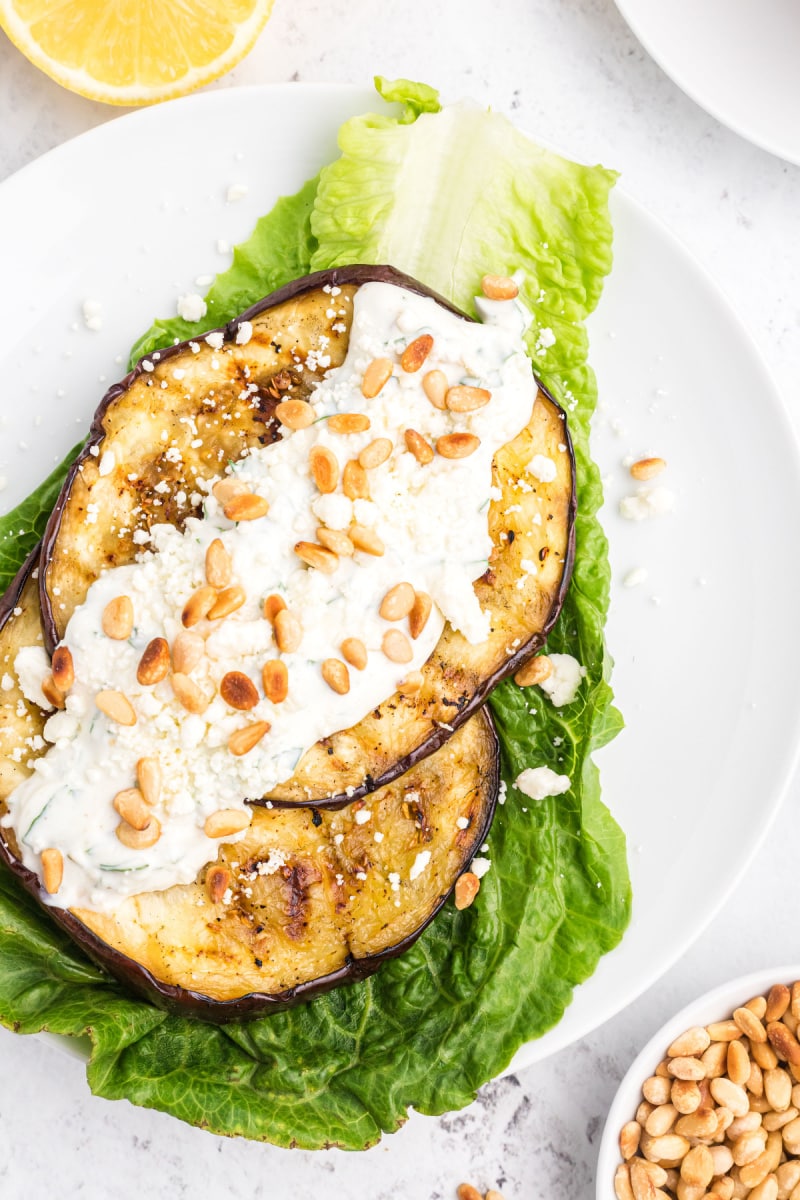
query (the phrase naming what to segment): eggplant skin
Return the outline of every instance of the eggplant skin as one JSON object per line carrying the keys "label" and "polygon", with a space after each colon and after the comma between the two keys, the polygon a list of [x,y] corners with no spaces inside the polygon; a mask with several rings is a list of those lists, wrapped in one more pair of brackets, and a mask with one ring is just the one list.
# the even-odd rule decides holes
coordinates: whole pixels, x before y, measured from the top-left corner
{"label": "eggplant skin", "polygon": [[[333,307],[329,288],[337,287],[350,298],[367,281],[389,282],[431,297],[454,313],[459,311],[412,279],[387,266],[353,266],[318,273],[296,281],[260,301],[223,329],[224,348],[216,353],[205,343],[184,343],[162,351],[159,360],[141,364],[107,393],[95,417],[89,443],[71,471],[45,533],[40,590],[47,646],[52,651],[71,612],[102,569],[133,559],[138,548],[132,540],[134,527],[166,519],[182,524],[193,475],[219,470],[218,454],[236,459],[248,446],[267,443],[277,435],[272,413],[283,381],[291,374],[294,397],[306,396],[320,378],[316,358],[308,355],[324,334],[332,368],[344,360],[353,305],[343,317]],[[489,529],[494,544],[489,568],[474,587],[492,622],[488,640],[474,647],[448,625],[423,670],[423,686],[413,697],[394,694],[354,726],[319,741],[303,755],[292,777],[253,803],[341,805],[388,784],[444,744],[450,735],[483,705],[493,688],[541,648],[558,616],[569,586],[575,552],[575,463],[565,414],[541,384],[528,426],[494,455],[493,482],[503,494],[489,505]],[[230,405],[240,434],[235,446],[213,425],[211,441],[194,450],[186,416],[208,417],[210,406]],[[558,468],[554,481],[545,484],[527,473],[527,465],[536,453],[550,457]],[[160,432],[166,429],[180,450],[180,466],[166,459]],[[257,404],[241,403],[240,389],[246,377],[257,390]],[[111,472],[100,476],[99,464],[110,448],[117,464]],[[244,321],[252,325],[252,335],[245,345],[236,344],[237,333]],[[177,386],[172,375],[178,362],[187,375]],[[100,516],[87,527],[90,503]]]}
{"label": "eggplant skin", "polygon": [[[22,864],[13,830],[0,829],[0,859],[85,953],[129,989],[169,1011],[217,1023],[246,1019],[285,1009],[335,987],[362,980],[411,946],[446,902],[456,881],[488,834],[499,792],[498,738],[486,709],[456,733],[445,747],[393,783],[342,809],[321,811],[313,807],[254,808],[252,826],[241,842],[221,846],[217,863],[201,871],[195,883],[127,898],[110,914],[46,906],[40,879]],[[43,638],[32,556],[0,604],[0,659],[11,676],[16,651]],[[47,715],[26,702],[24,714],[18,707],[21,694],[16,685],[0,694],[0,720],[4,753],[0,773],[0,814],[12,789],[31,771],[13,759],[13,749],[42,731]],[[227,869],[231,892],[222,898],[211,899],[208,877],[214,866]],[[412,870],[426,851],[430,859],[421,871]]]}

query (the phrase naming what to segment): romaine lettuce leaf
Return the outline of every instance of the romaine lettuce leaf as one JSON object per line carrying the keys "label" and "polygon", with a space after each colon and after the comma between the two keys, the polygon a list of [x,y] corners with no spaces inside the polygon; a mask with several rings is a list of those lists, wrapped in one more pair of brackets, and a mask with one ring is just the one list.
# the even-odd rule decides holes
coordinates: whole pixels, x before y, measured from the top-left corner
{"label": "romaine lettuce leaf", "polygon": [[[574,165],[536,148],[499,117],[464,107],[439,112],[437,94],[424,85],[377,81],[384,98],[403,106],[399,116],[358,117],[342,129],[343,158],[325,170],[311,217],[315,183],[277,206],[236,254],[232,269],[213,285],[217,325],[286,280],[287,246],[293,277],[334,263],[390,261],[469,308],[483,272],[525,271],[524,295],[536,318],[529,345],[537,371],[569,411],[578,464],[580,514],[574,583],[548,648],[575,654],[588,670],[575,702],[558,710],[536,689],[521,690],[509,681],[496,690],[491,702],[501,739],[507,798],[494,821],[488,855],[492,864],[474,907],[460,913],[448,905],[411,950],[363,984],[341,989],[288,1012],[221,1029],[161,1013],[148,1003],[127,998],[116,983],[90,965],[7,874],[0,875],[0,1020],[24,1032],[43,1028],[93,1039],[88,1079],[95,1093],[159,1109],[217,1132],[312,1148],[332,1144],[361,1149],[403,1122],[409,1106],[430,1114],[461,1108],[481,1084],[502,1070],[518,1047],[558,1022],[576,984],[590,976],[600,956],[618,943],[629,917],[630,895],[623,836],[603,805],[591,751],[616,734],[622,722],[611,705],[610,664],[602,639],[610,579],[605,539],[595,516],[602,490],[588,450],[589,423],[597,395],[582,322],[596,302],[611,261],[607,198],[613,174]],[[573,780],[569,794],[536,804],[512,789],[520,769],[547,764]],[[176,322],[157,322],[133,352],[148,352],[186,334]],[[33,531],[52,495],[44,490],[24,517]],[[17,542],[11,540],[2,566],[9,569]]]}

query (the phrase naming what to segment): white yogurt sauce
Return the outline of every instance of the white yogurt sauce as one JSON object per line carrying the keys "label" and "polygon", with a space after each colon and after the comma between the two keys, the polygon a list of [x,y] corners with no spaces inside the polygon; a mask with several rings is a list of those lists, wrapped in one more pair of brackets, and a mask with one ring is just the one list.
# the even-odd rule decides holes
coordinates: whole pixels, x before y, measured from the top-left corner
{"label": "white yogurt sauce", "polygon": [[[320,738],[353,725],[396,690],[398,683],[428,660],[447,620],[474,644],[486,639],[490,626],[472,587],[487,567],[491,544],[488,529],[493,454],[527,425],[537,390],[521,338],[530,317],[518,300],[483,306],[486,323],[467,323],[430,300],[388,284],[370,282],[357,290],[347,359],[324,380],[310,399],[318,418],[312,426],[255,451],[232,467],[234,475],[270,503],[267,516],[235,525],[225,517],[206,480],[205,519],[190,518],[182,532],[169,525],[153,527],[151,547],[134,563],[104,572],[71,618],[64,639],[73,654],[76,681],[67,697],[65,710],[49,718],[44,733],[53,745],[10,797],[6,823],[16,831],[25,865],[40,873],[42,849],[58,847],[64,858],[64,881],[51,903],[108,911],[127,895],[189,882],[217,855],[218,843],[204,834],[205,817],[219,809],[245,809],[245,798],[260,796],[291,776],[302,753]],[[234,711],[217,694],[203,715],[190,714],[177,703],[169,679],[149,688],[136,683],[136,669],[145,646],[155,637],[176,638],[185,602],[204,581],[205,548],[218,536],[233,559],[234,579],[248,595],[243,607],[221,621],[204,623],[206,655],[191,677],[211,691],[231,669],[246,673],[259,689],[259,704],[248,712]],[[162,797],[155,809],[162,837],[148,850],[129,850],[115,836],[119,818],[111,803],[116,793],[135,784],[135,762],[144,755],[158,757],[163,773]],[[309,450],[317,444],[333,450],[341,467],[375,438],[389,437],[394,447],[389,461],[368,472],[371,499],[352,502],[341,491],[321,496],[308,471]],[[431,595],[435,606],[407,664],[392,663],[380,650],[384,633],[393,626],[407,632],[407,622],[389,623],[378,614],[384,593],[402,580]],[[344,530],[354,521],[377,532],[387,549],[381,558],[358,552],[329,575],[303,565],[293,551],[298,540],[315,541],[319,524]],[[444,370],[450,385],[469,384],[491,390],[490,404],[474,413],[457,414],[436,409],[423,392],[422,379],[430,369]],[[464,430],[481,438],[478,450],[464,460],[437,456],[424,467],[405,449],[404,429],[413,427],[432,444],[443,434]],[[350,636],[362,639],[370,655],[365,671],[350,669],[350,692],[339,696],[321,679],[322,660],[341,657],[341,642]],[[303,642],[295,653],[278,654],[270,624],[262,614],[263,599],[279,593],[304,626]],[[134,605],[134,630],[128,640],[114,641],[101,632],[102,612],[111,599],[128,594]],[[104,688],[125,692],[138,715],[135,726],[118,726],[97,709],[94,698]],[[277,706],[264,698],[260,680],[265,660],[282,657],[289,673],[289,698]],[[359,390],[365,369],[376,356],[392,358],[394,373],[376,398],[366,400]],[[270,722],[271,730],[248,754],[236,758],[226,747],[231,733],[257,720]],[[405,373],[398,362],[405,345],[424,332],[434,335],[433,349],[420,372]],[[366,412],[372,426],[355,436],[331,433],[325,418],[337,412]],[[41,704],[40,678],[21,653],[15,666],[26,694]]]}

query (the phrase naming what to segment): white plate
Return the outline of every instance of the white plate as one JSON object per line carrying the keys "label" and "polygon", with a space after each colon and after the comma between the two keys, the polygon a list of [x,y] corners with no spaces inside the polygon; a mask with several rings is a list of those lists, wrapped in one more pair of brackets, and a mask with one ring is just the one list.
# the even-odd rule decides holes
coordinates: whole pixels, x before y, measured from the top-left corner
{"label": "white plate", "polygon": [[755,144],[794,163],[800,163],[800,72],[796,69],[800,47],[800,6],[793,0],[670,0],[616,0],[619,10],[645,48],[668,75],[689,96],[714,117]]}
{"label": "white plate", "polygon": [[672,1041],[687,1029],[728,1018],[734,1010],[755,996],[765,994],[774,983],[784,983],[790,985],[800,977],[800,965],[790,965],[760,970],[722,984],[687,1005],[656,1032],[637,1056],[621,1082],[608,1113],[600,1146],[596,1179],[596,1200],[615,1200],[613,1178],[620,1159],[618,1140],[621,1127],[633,1118],[642,1097],[641,1089],[643,1082],[653,1074]]}
{"label": "white plate", "polygon": [[[633,923],[621,947],[602,962],[553,1032],[520,1050],[513,1066],[523,1066],[582,1036],[636,997],[685,950],[717,910],[747,865],[774,814],[794,765],[800,708],[800,646],[794,601],[800,582],[797,539],[783,539],[780,515],[800,511],[800,473],[790,426],[764,366],[719,293],[673,238],[629,198],[617,193],[613,201],[617,262],[591,329],[593,359],[604,399],[630,431],[616,435],[607,416],[598,421],[596,448],[604,471],[613,474],[606,517],[617,576],[641,564],[651,576],[639,590],[616,586],[608,637],[617,661],[615,684],[628,729],[602,756],[605,798],[629,836],[635,899]],[[170,314],[178,294],[193,289],[195,277],[227,266],[215,242],[242,240],[280,192],[292,191],[334,155],[336,129],[347,116],[375,105],[374,94],[346,87],[288,85],[214,92],[123,117],[55,150],[0,186],[0,258],[15,286],[0,289],[0,378],[4,380],[6,427],[0,431],[0,472],[8,476],[7,504],[21,498],[83,432],[105,385],[123,371],[116,361],[156,314]],[[616,501],[632,484],[619,462],[628,450],[661,452],[670,462],[667,481],[679,497],[676,514],[635,526],[616,516]],[[84,329],[80,306],[87,297],[102,303],[105,321],[99,334]],[[250,188],[245,200],[226,205],[227,187],[240,181]],[[703,881],[698,888],[673,887],[665,904],[667,878]]]}

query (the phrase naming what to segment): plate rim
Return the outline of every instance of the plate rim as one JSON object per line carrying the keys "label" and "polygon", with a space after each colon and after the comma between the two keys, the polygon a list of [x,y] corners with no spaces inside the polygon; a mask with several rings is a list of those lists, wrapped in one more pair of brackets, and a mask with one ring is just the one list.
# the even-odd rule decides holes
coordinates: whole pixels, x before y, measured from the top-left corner
{"label": "plate rim", "polygon": [[[788,753],[780,780],[772,788],[773,801],[757,837],[751,842],[740,866],[705,915],[703,921],[681,940],[674,952],[622,992],[610,991],[607,1003],[595,1005],[590,1015],[563,1033],[568,1006],[559,1023],[539,1037],[522,1045],[501,1075],[517,1072],[582,1039],[635,1001],[657,980],[662,977],[700,936],[724,906],[757,855],[776,818],[800,763],[800,703],[795,712],[792,750]],[[611,198],[614,206],[628,207],[705,285],[759,375],[763,378],[772,413],[779,420],[794,459],[793,485],[800,490],[800,445],[790,418],[788,405],[755,338],[733,304],[706,266],[666,222],[623,188],[616,186]],[[355,106],[367,98],[381,104],[371,88],[358,84],[301,81],[255,84],[201,92],[167,102],[168,108],[187,110],[209,106],[244,103],[256,96],[308,93],[351,95]],[[159,105],[120,114],[62,143],[20,168],[0,183],[0,209],[6,192],[34,177],[62,156],[73,153],[76,145],[120,136],[113,132],[121,121],[128,125],[156,123],[165,106]],[[47,1033],[34,1035],[46,1041],[68,1044],[70,1054],[75,1052],[73,1039]],[[601,959],[601,965],[619,953],[622,944]],[[576,993],[590,982],[591,978],[575,988]],[[630,921],[637,920],[635,907]],[[592,313],[589,319],[590,339]]]}
{"label": "plate rim", "polygon": [[660,53],[652,38],[644,32],[639,19],[630,12],[636,0],[614,0],[619,12],[626,24],[650,57],[671,81],[696,105],[727,129],[752,145],[784,161],[800,166],[800,138],[796,147],[784,146],[758,131],[754,132],[742,123],[727,116],[714,100],[703,98],[701,89],[687,81],[682,71],[669,64],[667,57]]}

